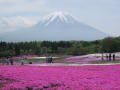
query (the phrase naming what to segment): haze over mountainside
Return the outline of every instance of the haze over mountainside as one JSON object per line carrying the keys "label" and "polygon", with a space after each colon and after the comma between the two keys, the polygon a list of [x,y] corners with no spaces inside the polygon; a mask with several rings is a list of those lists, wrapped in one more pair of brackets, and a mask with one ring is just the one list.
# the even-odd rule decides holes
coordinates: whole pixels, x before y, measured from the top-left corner
{"label": "haze over mountainside", "polygon": [[21,30],[17,30],[12,32],[8,32],[0,35],[0,36],[5,39],[2,40],[6,41],[24,41],[41,40],[58,40],[56,41],[61,40],[88,40],[86,41],[93,40],[102,39],[109,36],[109,35],[88,25],[80,22],[74,18],[74,17],[67,13],[59,12],[55,12],[50,14],[49,15],[44,17],[43,20],[39,21],[40,22],[31,27],[27,28],[22,28]]}

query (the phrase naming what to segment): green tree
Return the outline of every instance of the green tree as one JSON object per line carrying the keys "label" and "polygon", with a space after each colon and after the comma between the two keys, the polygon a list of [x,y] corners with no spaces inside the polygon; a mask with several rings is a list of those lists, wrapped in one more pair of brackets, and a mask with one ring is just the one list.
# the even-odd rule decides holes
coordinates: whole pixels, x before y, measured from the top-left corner
{"label": "green tree", "polygon": [[73,47],[72,46],[69,50],[70,54],[75,55],[82,55],[87,54],[87,49],[80,44],[74,44]]}
{"label": "green tree", "polygon": [[[118,41],[115,38],[109,37],[102,40],[101,42],[101,51],[102,51],[102,54],[104,53],[113,53],[119,50],[117,50],[119,46],[119,44]],[[112,60],[109,58],[109,60]],[[103,55],[102,55],[103,56]],[[102,58],[103,58],[103,57]]]}
{"label": "green tree", "polygon": [[101,44],[102,48],[101,48],[103,52],[111,53],[116,52],[118,48],[118,44],[119,44],[116,39],[115,39],[111,37],[107,38],[106,38],[102,40]]}

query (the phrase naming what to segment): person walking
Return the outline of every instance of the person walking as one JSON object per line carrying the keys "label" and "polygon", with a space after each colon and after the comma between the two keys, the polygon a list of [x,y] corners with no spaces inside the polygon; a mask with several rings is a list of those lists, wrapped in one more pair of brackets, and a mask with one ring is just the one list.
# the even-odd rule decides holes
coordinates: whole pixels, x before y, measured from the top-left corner
{"label": "person walking", "polygon": [[14,63],[14,62],[12,58],[9,59],[11,65],[15,64]]}
{"label": "person walking", "polygon": [[113,61],[115,61],[115,54],[113,54]]}
{"label": "person walking", "polygon": [[109,61],[111,61],[111,57],[112,57],[110,52],[109,57]]}
{"label": "person walking", "polygon": [[108,54],[106,54],[106,60],[108,60]]}
{"label": "person walking", "polygon": [[51,55],[49,59],[51,64],[52,62],[53,64],[53,59]]}
{"label": "person walking", "polygon": [[8,56],[5,60],[7,66],[8,64],[9,66],[9,60]]}
{"label": "person walking", "polygon": [[24,65],[24,60],[21,60],[21,65]]}

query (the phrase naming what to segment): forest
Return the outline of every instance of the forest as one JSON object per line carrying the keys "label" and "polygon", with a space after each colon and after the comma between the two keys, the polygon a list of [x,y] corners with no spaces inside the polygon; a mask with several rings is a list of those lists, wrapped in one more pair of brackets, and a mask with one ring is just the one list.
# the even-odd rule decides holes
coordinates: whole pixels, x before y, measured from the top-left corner
{"label": "forest", "polygon": [[88,41],[39,41],[23,42],[8,42],[0,41],[0,58],[3,57],[15,56],[30,55],[36,55],[40,56],[47,55],[72,55],[76,56],[79,55],[83,55],[95,53],[110,53],[119,52],[120,50],[120,37],[107,37],[102,40]]}

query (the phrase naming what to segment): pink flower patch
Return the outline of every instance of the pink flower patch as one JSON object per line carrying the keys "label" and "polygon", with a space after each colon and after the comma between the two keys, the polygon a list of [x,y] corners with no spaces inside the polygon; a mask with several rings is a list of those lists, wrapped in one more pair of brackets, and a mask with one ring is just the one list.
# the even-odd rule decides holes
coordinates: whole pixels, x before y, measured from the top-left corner
{"label": "pink flower patch", "polygon": [[120,90],[120,65],[111,65],[107,66],[103,65],[104,66],[58,66],[48,67],[50,66],[44,67],[26,66],[0,66],[0,77],[5,79],[0,79],[0,83],[2,83],[4,84],[2,88],[0,88],[0,90],[26,90],[30,89],[35,90]]}

